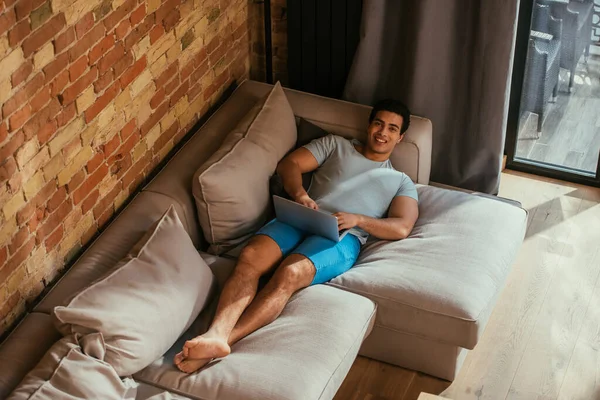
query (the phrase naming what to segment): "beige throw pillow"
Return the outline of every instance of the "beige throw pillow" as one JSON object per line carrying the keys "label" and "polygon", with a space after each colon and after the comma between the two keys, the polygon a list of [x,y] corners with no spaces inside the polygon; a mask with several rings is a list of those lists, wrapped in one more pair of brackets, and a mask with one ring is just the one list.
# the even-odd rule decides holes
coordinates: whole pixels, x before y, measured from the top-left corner
{"label": "beige throw pillow", "polygon": [[55,326],[65,335],[76,334],[85,335],[96,332],[102,333],[106,347],[104,360],[112,366],[121,377],[136,373],[164,354],[190,325],[208,302],[214,287],[214,276],[195,248],[178,217],[172,205],[161,218],[111,272],[73,297],[66,306],[59,306],[54,309]]}
{"label": "beige throw pillow", "polygon": [[101,359],[101,354],[85,354],[81,347],[79,341],[87,342],[89,347],[91,341],[101,347],[102,342],[101,334],[96,333],[84,337],[68,336],[55,343],[48,351],[34,369],[30,371],[19,385],[8,398],[8,400],[49,400],[98,399],[135,399],[137,384],[130,378],[121,379],[112,367]]}
{"label": "beige throw pillow", "polygon": [[269,209],[269,179],[275,171],[277,164],[295,144],[297,135],[295,117],[281,85],[277,83],[265,99],[257,103],[228,135],[219,150],[196,171],[192,185],[200,224],[206,239],[211,245],[209,252],[216,254],[223,253],[239,244],[261,227],[266,221]]}

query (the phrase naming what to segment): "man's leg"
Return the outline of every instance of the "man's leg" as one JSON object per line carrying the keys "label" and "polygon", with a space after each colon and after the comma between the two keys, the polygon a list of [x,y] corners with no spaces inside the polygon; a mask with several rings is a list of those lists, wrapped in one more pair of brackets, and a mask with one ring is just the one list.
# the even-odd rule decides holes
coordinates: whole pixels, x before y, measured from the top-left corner
{"label": "man's leg", "polygon": [[293,254],[286,258],[276,270],[274,276],[246,310],[234,328],[228,340],[230,346],[256,330],[275,320],[283,310],[289,299],[296,291],[310,285],[324,283],[343,273],[352,267],[358,257],[361,245],[359,239],[351,235],[347,235],[340,242],[336,243],[319,236],[309,236],[295,249]]}
{"label": "man's leg", "polygon": [[233,345],[238,341],[260,328],[273,322],[281,313],[292,295],[297,291],[310,285],[315,275],[316,270],[312,262],[306,256],[299,254],[292,254],[284,260],[271,279],[246,310],[241,317],[232,331],[228,341],[229,345]]}
{"label": "man's leg", "polygon": [[215,316],[207,332],[185,343],[183,351],[176,356],[174,363],[178,364],[185,358],[191,358],[204,361],[204,365],[213,358],[223,357],[229,354],[230,350],[227,340],[237,321],[256,295],[259,279],[264,274],[273,269],[282,257],[280,246],[271,238],[264,235],[257,235],[251,239],[247,246],[243,249],[233,272],[226,282],[220,296]]}
{"label": "man's leg", "polygon": [[[262,228],[243,250],[233,273],[226,283],[221,293],[215,316],[209,329],[206,333],[186,342],[182,351],[176,355],[174,361],[178,368],[185,372],[190,372],[190,364],[193,359],[193,371],[201,367],[214,358],[224,357],[230,353],[230,348],[227,342],[230,334],[243,312],[253,300],[256,294],[259,280],[261,276],[274,268],[282,257],[287,254],[301,242],[304,237],[304,233],[286,224],[273,220]],[[188,360],[188,364],[182,365],[184,360]]]}
{"label": "man's leg", "polygon": [[[242,338],[275,320],[281,313],[291,296],[298,290],[310,285],[315,274],[316,270],[312,262],[304,256],[299,254],[293,254],[286,258],[276,270],[273,276],[248,307],[243,314],[231,332],[227,341],[228,347],[234,344]],[[189,373],[196,371],[208,363],[214,357],[198,359],[190,358],[176,358],[176,364],[181,371]],[[217,357],[222,357],[228,354]]]}

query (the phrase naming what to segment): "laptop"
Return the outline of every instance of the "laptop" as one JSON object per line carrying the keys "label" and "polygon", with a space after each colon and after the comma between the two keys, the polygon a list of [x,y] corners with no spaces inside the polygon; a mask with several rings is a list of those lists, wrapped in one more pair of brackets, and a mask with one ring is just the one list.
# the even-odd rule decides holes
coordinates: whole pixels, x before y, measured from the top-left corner
{"label": "laptop", "polygon": [[301,230],[311,234],[321,236],[336,242],[341,241],[349,231],[346,229],[339,232],[337,219],[332,213],[321,209],[315,210],[290,200],[274,195],[273,199],[276,217],[280,221]]}

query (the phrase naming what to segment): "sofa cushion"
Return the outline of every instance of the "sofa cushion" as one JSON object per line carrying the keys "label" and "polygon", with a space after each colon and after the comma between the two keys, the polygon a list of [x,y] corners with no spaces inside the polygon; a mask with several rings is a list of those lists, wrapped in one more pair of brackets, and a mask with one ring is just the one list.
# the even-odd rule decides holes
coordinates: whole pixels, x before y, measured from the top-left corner
{"label": "sofa cushion", "polygon": [[526,212],[522,209],[506,203],[461,192],[418,185],[420,216],[410,236],[402,241],[372,241],[364,247],[355,266],[344,274],[332,280],[330,284],[368,297],[378,303],[377,325],[465,348],[473,348],[477,342],[487,319],[488,313],[503,285],[523,239],[526,226]]}
{"label": "sofa cushion", "polygon": [[[34,369],[30,371],[8,399],[12,400],[27,399],[35,400],[108,399],[135,399],[136,389],[136,384],[131,378],[121,379],[110,365],[97,358],[99,354],[88,355],[83,352],[75,335],[71,335],[60,340],[51,347]],[[96,333],[80,339],[94,341],[101,340],[100,335]]]}
{"label": "sofa cushion", "polygon": [[214,277],[194,247],[176,214],[172,205],[163,216],[132,249],[128,255],[108,274],[73,297],[66,306],[59,306],[53,309],[57,327],[64,335],[101,332],[106,342],[106,361],[115,368],[119,376],[127,376],[139,371],[163,354],[192,323],[207,303],[213,289]]}
{"label": "sofa cushion", "polygon": [[0,399],[5,399],[14,389],[25,376],[39,361],[46,352],[61,336],[52,323],[51,318],[48,314],[36,313],[30,313],[24,319],[0,346]]}
{"label": "sofa cushion", "polygon": [[219,254],[234,246],[258,229],[266,221],[269,203],[269,178],[274,172],[279,161],[292,147],[297,139],[295,118],[280,84],[277,84],[265,99],[257,104],[238,124],[229,134],[218,151],[197,170],[193,178],[192,189],[196,203],[199,221],[206,239],[211,245],[211,253]]}
{"label": "sofa cushion", "polygon": [[277,320],[253,333],[232,346],[232,353],[227,357],[213,361],[201,370],[190,375],[179,372],[173,365],[173,356],[182,349],[183,341],[202,332],[204,327],[193,326],[165,356],[134,376],[136,380],[164,388],[193,399],[225,399],[298,400],[332,399],[349,370],[363,340],[369,334],[376,308],[373,302],[361,296],[322,285],[316,285],[295,293]]}
{"label": "sofa cushion", "polygon": [[312,141],[326,136],[330,134],[329,132],[314,124],[303,118],[299,118],[298,129],[298,134],[296,143],[295,148],[299,148],[308,144]]}
{"label": "sofa cushion", "polygon": [[160,193],[171,198],[175,202],[181,206],[184,214],[179,214],[181,220],[188,222],[183,225],[193,228],[188,231],[197,248],[204,250],[208,248],[208,244],[202,234],[202,230],[199,224],[194,198],[192,192],[192,181],[195,173],[220,147],[227,135],[235,128],[238,123],[252,108],[259,101],[267,94],[257,92],[253,87],[259,82],[246,81],[239,86],[227,100],[208,119],[204,125],[193,135],[167,164],[144,189],[145,192]]}
{"label": "sofa cushion", "polygon": [[[94,242],[35,308],[35,312],[51,313],[56,306],[63,305],[77,292],[88,286],[106,274],[122,259],[126,256],[131,249],[161,217],[170,206],[174,205],[180,220],[185,221],[185,213],[176,201],[164,194],[149,192],[140,192],[131,202]],[[186,226],[186,232],[190,233]]]}

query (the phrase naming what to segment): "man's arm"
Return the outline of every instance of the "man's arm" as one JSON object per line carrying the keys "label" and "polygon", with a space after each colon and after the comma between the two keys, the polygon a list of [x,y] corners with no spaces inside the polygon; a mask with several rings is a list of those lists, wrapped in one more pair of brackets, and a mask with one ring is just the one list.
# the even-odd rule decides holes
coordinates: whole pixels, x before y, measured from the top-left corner
{"label": "man's arm", "polygon": [[318,162],[311,152],[305,148],[301,147],[290,154],[280,161],[277,167],[277,172],[281,177],[285,191],[297,202],[314,209],[318,209],[316,202],[309,197],[302,185],[302,174],[313,171],[319,167]]}
{"label": "man's arm", "polygon": [[343,213],[341,212],[333,214],[338,218],[338,225],[340,230],[357,227],[380,239],[387,240],[398,240],[406,238],[412,230],[419,214],[418,209],[418,203],[415,199],[405,196],[395,196],[392,202],[387,218],[377,219],[358,214]]}

